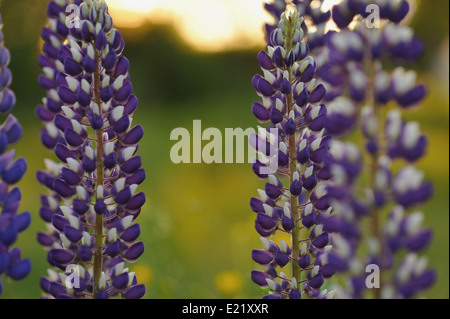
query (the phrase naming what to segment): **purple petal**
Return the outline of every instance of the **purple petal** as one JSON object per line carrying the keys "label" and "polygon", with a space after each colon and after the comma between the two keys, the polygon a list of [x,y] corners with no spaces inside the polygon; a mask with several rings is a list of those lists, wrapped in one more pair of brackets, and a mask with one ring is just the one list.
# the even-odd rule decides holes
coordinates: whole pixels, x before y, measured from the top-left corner
{"label": "purple petal", "polygon": [[126,184],[131,185],[135,184],[138,185],[142,183],[145,180],[146,176],[145,170],[142,168],[138,170],[134,173],[134,174],[126,178]]}
{"label": "purple petal", "polygon": [[266,79],[261,77],[259,80],[257,85],[258,89],[264,96],[269,97],[275,94],[275,90],[272,86]]}
{"label": "purple petal", "polygon": [[66,220],[64,216],[56,214],[53,214],[51,220],[52,225],[58,230],[62,232],[64,228],[65,225],[69,224],[68,220]]}
{"label": "purple petal", "polygon": [[315,74],[315,69],[313,65],[311,64],[306,67],[306,68],[303,72],[300,78],[300,81],[306,83],[306,82],[310,82],[313,78]]}
{"label": "purple petal", "polygon": [[55,261],[60,264],[66,264],[70,263],[73,259],[74,256],[72,252],[66,249],[52,249],[49,253],[51,254],[51,258]]}
{"label": "purple petal", "polygon": [[14,220],[13,223],[18,232],[22,232],[23,230],[27,229],[31,222],[31,216],[29,212],[24,212],[24,213],[17,215]]}
{"label": "purple petal", "polygon": [[143,129],[141,125],[137,125],[127,133],[127,134],[122,140],[125,145],[130,146],[136,145],[141,139],[143,137],[144,133]]}
{"label": "purple petal", "polygon": [[45,247],[49,247],[53,245],[55,241],[55,239],[50,235],[46,233],[40,232],[38,232],[37,235],[37,240],[41,245]]}
{"label": "purple petal", "polygon": [[143,297],[145,295],[146,291],[145,286],[142,284],[138,284],[140,285],[136,285],[129,288],[123,295],[125,299],[139,299]]}
{"label": "purple petal", "polygon": [[126,207],[127,210],[135,211],[139,209],[143,206],[146,201],[146,197],[144,193],[142,192],[133,196],[129,201]]}
{"label": "purple petal", "polygon": [[289,257],[283,252],[281,250],[276,252],[274,258],[276,263],[282,268],[287,265],[290,261]]}
{"label": "purple petal", "polygon": [[70,186],[74,186],[78,185],[81,181],[81,177],[76,173],[70,169],[66,167],[63,167],[61,171],[61,178]]}
{"label": "purple petal", "polygon": [[82,200],[75,198],[72,203],[72,207],[74,211],[80,215],[84,215],[88,210],[89,209],[89,205],[82,201]]}
{"label": "purple petal", "polygon": [[267,70],[271,70],[275,68],[273,63],[267,52],[263,51],[260,51],[257,56],[257,59],[259,64],[262,68]]}
{"label": "purple petal", "polygon": [[303,255],[305,256],[300,257],[298,261],[298,266],[299,264],[300,268],[305,269],[309,268],[309,267],[311,263],[311,259],[309,255],[307,254]]}
{"label": "purple petal", "polygon": [[120,205],[124,205],[128,203],[131,198],[132,194],[130,188],[128,187],[121,191],[114,197],[114,201],[118,204]]}
{"label": "purple petal", "polygon": [[324,282],[324,278],[322,274],[320,272],[319,274],[315,276],[315,277],[308,281],[309,286],[310,286],[315,289],[319,289],[323,284]]}
{"label": "purple petal", "polygon": [[120,165],[121,170],[127,174],[132,174],[138,170],[141,166],[142,164],[142,160],[140,156],[136,156],[130,159],[126,162]]}
{"label": "purple petal", "polygon": [[80,241],[82,237],[82,233],[78,230],[69,225],[65,225],[64,228],[64,233],[65,235],[71,242],[76,243]]}
{"label": "purple petal", "polygon": [[268,110],[259,102],[255,102],[252,107],[252,112],[257,119],[260,123],[264,123],[268,121],[270,118],[270,114]]}
{"label": "purple petal", "polygon": [[145,248],[143,242],[140,241],[132,245],[125,251],[123,255],[126,260],[132,263],[134,263],[143,253]]}
{"label": "purple petal", "polygon": [[64,163],[67,163],[67,158],[75,158],[75,157],[73,152],[69,150],[67,146],[61,143],[58,143],[55,148],[55,153],[58,158]]}
{"label": "purple petal", "polygon": [[130,65],[129,61],[126,57],[122,56],[120,57],[119,57],[115,70],[114,75],[116,78],[120,76],[121,75],[125,75],[128,73]]}
{"label": "purple petal", "polygon": [[126,242],[130,243],[131,242],[135,241],[139,236],[141,232],[141,229],[139,224],[133,224],[120,234],[120,238]]}
{"label": "purple petal", "polygon": [[31,263],[29,259],[24,259],[8,269],[7,274],[11,279],[16,280],[20,280],[27,276],[30,273],[31,269]]}
{"label": "purple petal", "polygon": [[53,188],[60,196],[64,198],[69,198],[76,194],[76,189],[72,187],[71,187],[65,182],[61,179],[55,179],[54,183],[53,184]]}
{"label": "purple petal", "polygon": [[321,84],[320,84],[314,88],[309,97],[309,102],[312,103],[317,103],[325,96],[326,92],[326,91],[325,87]]}
{"label": "purple petal", "polygon": [[128,273],[126,272],[124,272],[113,279],[112,283],[113,287],[117,289],[122,290],[128,287],[129,277]]}
{"label": "purple petal", "polygon": [[264,289],[268,287],[268,285],[266,279],[271,279],[273,278],[269,275],[261,271],[259,271],[253,270],[251,273],[251,278],[253,282],[254,282],[262,288]]}
{"label": "purple petal", "polygon": [[72,76],[76,76],[80,74],[83,70],[80,64],[73,59],[73,58],[68,57],[64,59],[64,66],[66,73]]}
{"label": "purple petal", "polygon": [[122,102],[127,101],[130,96],[131,96],[133,89],[133,88],[130,81],[127,81],[119,90],[115,95],[115,99],[120,102]]}
{"label": "purple petal", "polygon": [[10,166],[8,170],[3,171],[1,175],[3,181],[10,185],[11,185],[15,184],[21,180],[27,169],[27,164],[24,158],[19,158]]}
{"label": "purple petal", "polygon": [[262,265],[266,265],[272,262],[273,260],[273,255],[270,253],[264,250],[253,250],[252,253],[252,259],[257,263]]}
{"label": "purple petal", "polygon": [[426,89],[424,85],[420,85],[414,88],[413,88],[409,91],[403,95],[399,97],[397,97],[397,102],[402,106],[406,108],[409,107],[413,106],[420,102],[425,96],[427,93]]}
{"label": "purple petal", "polygon": [[317,237],[313,240],[312,241],[313,246],[320,249],[325,247],[328,243],[329,242],[329,238],[328,233],[323,233]]}
{"label": "purple petal", "polygon": [[78,258],[79,258],[83,261],[89,261],[91,260],[93,255],[92,251],[89,247],[85,245],[81,245],[78,250]]}
{"label": "purple petal", "polygon": [[55,116],[54,123],[57,128],[64,132],[66,128],[71,127],[72,127],[71,121],[68,118],[61,114],[56,114]]}

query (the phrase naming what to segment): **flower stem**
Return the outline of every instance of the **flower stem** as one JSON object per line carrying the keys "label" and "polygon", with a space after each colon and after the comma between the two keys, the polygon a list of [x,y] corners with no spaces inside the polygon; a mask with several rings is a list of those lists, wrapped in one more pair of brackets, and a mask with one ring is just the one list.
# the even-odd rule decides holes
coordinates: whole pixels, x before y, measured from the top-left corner
{"label": "flower stem", "polygon": [[[382,138],[381,134],[382,114],[381,109],[376,100],[375,83],[374,78],[375,80],[376,72],[375,61],[372,57],[372,54],[370,50],[370,35],[369,36],[366,31],[366,71],[368,75],[368,103],[371,105],[374,115],[379,127],[375,136],[374,141],[378,148],[371,156],[369,172],[369,180],[371,192],[375,195],[377,190],[376,181],[378,170],[379,161],[381,156],[380,145]],[[374,202],[371,213],[371,228],[372,236],[377,239],[380,246],[380,250],[377,257],[378,257],[380,264],[380,288],[383,281],[383,265],[384,251],[383,238],[381,228],[380,214],[382,213]],[[381,299],[381,289],[374,289],[374,299]]]}
{"label": "flower stem", "polygon": [[[379,208],[374,204],[372,208],[371,216],[372,222],[371,224],[372,228],[372,234],[377,240],[380,246],[380,251],[378,252],[378,256],[380,264],[380,288],[383,281],[383,257],[384,259],[383,245],[380,216],[381,212]],[[376,190],[376,178],[378,170],[378,166],[380,155],[379,150],[371,156],[370,182],[370,183],[373,194],[375,194]],[[378,106],[374,104],[374,110],[378,121],[382,120],[381,119],[381,113]],[[376,299],[381,299],[381,289],[374,289],[374,295]],[[377,145],[380,140],[377,136]]]}
{"label": "flower stem", "polygon": [[[94,299],[98,290],[98,286],[102,271],[102,256],[103,234],[103,216],[96,213],[95,226],[95,238],[94,269],[94,284],[93,291]],[[103,140],[103,128],[96,131],[96,145],[97,149],[96,154],[96,189],[99,186],[103,186],[104,182],[103,150],[104,145]],[[101,56],[101,52],[96,52],[97,69],[94,75],[94,96],[95,102],[99,107],[101,117],[102,115],[102,109],[100,96],[101,84],[100,80]],[[97,192],[96,194],[97,198],[95,199],[99,200]]]}
{"label": "flower stem", "polygon": [[[290,194],[290,206],[291,212],[294,222],[294,227],[292,230],[292,275],[299,284],[301,281],[301,269],[298,264],[297,259],[300,252],[301,232],[299,219],[300,218],[298,198]],[[290,186],[294,181],[294,174],[297,169],[297,158],[296,135],[296,134],[289,136],[289,160],[290,164],[289,171]],[[292,21],[292,17],[289,17],[289,23],[287,23],[286,28],[285,47],[288,55],[292,48],[293,35],[296,21]],[[287,97],[287,114],[289,115],[294,108],[294,102],[292,90],[291,92]],[[292,71],[289,67],[288,71],[289,73],[289,81],[292,85],[293,80],[292,77]]]}

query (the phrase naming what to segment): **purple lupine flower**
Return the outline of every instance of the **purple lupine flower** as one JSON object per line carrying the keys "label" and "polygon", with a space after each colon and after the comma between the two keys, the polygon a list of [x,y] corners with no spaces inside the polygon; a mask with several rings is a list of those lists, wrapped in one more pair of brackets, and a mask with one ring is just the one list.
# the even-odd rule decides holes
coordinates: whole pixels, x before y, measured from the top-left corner
{"label": "purple lupine flower", "polygon": [[61,298],[97,298],[102,299],[120,296],[127,299],[141,298],[145,293],[145,286],[137,283],[136,275],[125,267],[126,262],[134,263],[144,252],[144,244],[137,240],[141,230],[136,221],[146,200],[144,193],[138,193],[137,188],[145,179],[141,158],[136,155],[138,144],[143,136],[143,128],[139,125],[132,127],[131,122],[138,103],[130,81],[129,62],[123,55],[124,42],[118,30],[114,29],[105,1],[86,0],[79,5],[80,15],[74,27],[54,28],[64,17],[66,1],[50,1],[49,6],[49,27],[44,28],[43,35],[48,37],[53,50],[46,50],[46,44],[40,60],[48,81],[39,81],[48,92],[43,106],[38,106],[37,113],[46,126],[41,136],[44,145],[55,152],[59,162],[46,161],[47,170],[37,172],[37,179],[51,191],[42,197],[40,215],[48,225],[49,232],[38,232],[37,240],[48,250],[47,259],[53,270],[49,270],[49,276],[41,279],[41,288],[48,297]]}
{"label": "purple lupine flower", "polygon": [[[396,63],[408,62],[418,58],[424,51],[423,43],[414,36],[413,31],[407,26],[398,24],[407,14],[409,7],[407,0],[395,1],[374,1],[346,0],[333,7],[333,21],[343,29],[339,32],[331,33],[325,38],[327,42],[326,49],[321,51],[320,62],[318,66],[320,79],[326,82],[327,94],[326,100],[330,101],[336,97],[341,96],[344,90],[348,90],[350,98],[358,104],[363,103],[368,97],[366,87],[373,81],[373,96],[377,104],[385,105],[391,101],[396,101],[400,106],[407,108],[418,104],[426,95],[425,85],[415,84],[416,74],[412,71],[406,71],[400,66],[390,74],[381,68],[379,63],[374,63],[369,78],[365,72],[364,60],[369,56],[375,61],[389,59]],[[365,10],[368,5],[376,5],[380,10],[380,17],[388,20],[381,29],[373,26],[367,27],[365,18],[371,13]],[[351,30],[347,28],[351,21],[359,22]],[[330,125],[334,125],[332,120],[329,120]],[[344,20],[341,13],[345,13]],[[349,127],[342,125],[342,129]],[[352,117],[347,115],[348,120]]]}
{"label": "purple lupine flower", "polygon": [[[273,2],[263,4],[266,11],[271,15],[275,22],[272,24],[267,23],[265,26],[266,35],[266,39],[269,44],[270,40],[270,35],[278,26],[281,14],[284,13],[289,6],[295,7],[296,9],[305,19],[302,23],[302,28],[307,38],[307,43],[310,50],[313,50],[322,46],[325,44],[325,31],[327,22],[330,20],[331,15],[331,11],[323,10],[324,0],[320,0],[317,5],[311,6],[312,0],[273,0]],[[314,26],[314,31],[311,30],[311,26]]]}
{"label": "purple lupine flower", "polygon": [[333,7],[332,11],[333,19],[337,26],[341,29],[348,27],[350,23],[354,20],[355,16],[360,16],[366,19],[371,13],[371,11],[366,9],[372,4],[378,6],[381,20],[382,19],[388,20],[394,23],[399,23],[405,18],[409,11],[410,7],[408,1],[404,0],[396,1],[372,0],[368,1],[356,0],[344,0],[340,4]]}
{"label": "purple lupine flower", "polygon": [[[274,153],[278,168],[270,173],[261,170],[268,168],[266,162],[258,158],[253,165],[254,172],[262,179],[268,179],[264,190],[259,190],[259,198],[255,197],[250,200],[251,209],[256,213],[255,228],[261,237],[263,248],[252,251],[252,259],[262,266],[264,270],[254,270],[251,274],[252,280],[261,287],[270,289],[270,293],[263,298],[282,299],[286,298],[297,299],[307,296],[314,298],[332,297],[332,293],[320,290],[325,280],[333,275],[322,256],[330,250],[328,233],[324,231],[322,221],[330,214],[323,183],[330,176],[324,163],[328,155],[329,137],[323,134],[326,115],[326,106],[320,102],[325,93],[323,86],[315,81],[316,62],[308,54],[308,45],[302,41],[304,34],[302,27],[303,19],[296,10],[287,15],[283,11],[278,27],[271,32],[268,51],[261,51],[256,58],[265,76],[256,74],[251,82],[263,102],[255,102],[252,108],[253,114],[260,123],[268,123],[268,127],[251,136],[250,143],[263,158]],[[270,239],[278,232],[285,232],[291,236],[291,244],[281,240],[279,244]],[[286,268],[291,268],[292,275],[288,276],[282,271]]]}
{"label": "purple lupine flower", "polygon": [[[366,266],[373,265],[379,266],[381,289],[373,289],[375,298],[411,298],[430,287],[435,278],[434,272],[428,268],[426,259],[418,256],[429,244],[432,238],[432,232],[422,226],[423,216],[419,207],[428,200],[433,192],[433,187],[413,165],[426,152],[427,138],[420,130],[418,122],[403,121],[401,110],[419,104],[426,94],[425,86],[416,84],[416,73],[399,66],[389,70],[382,65],[388,59],[395,65],[417,58],[423,51],[423,46],[409,27],[397,24],[408,14],[409,6],[407,1],[373,1],[345,0],[333,8],[333,19],[342,30],[327,37],[329,43],[319,68],[319,75],[334,96],[328,104],[327,132],[336,138],[359,133],[365,142],[365,147],[361,149],[352,143],[334,140],[330,143],[330,155],[327,160],[332,179],[326,189],[334,213],[323,222],[325,232],[329,232],[333,248],[325,258],[336,272],[348,274],[349,280],[346,289],[338,289],[338,296],[346,298],[363,298],[368,296]],[[366,8],[369,4],[378,6],[381,18],[385,20],[380,28],[370,28],[367,23],[370,13]],[[385,113],[383,107],[390,102],[395,102],[401,107]],[[401,160],[408,164],[397,171],[392,168],[394,160]],[[360,253],[360,247],[367,247],[364,259]],[[369,234],[364,228],[369,223]],[[368,159],[370,164],[364,164],[364,159]]]}
{"label": "purple lupine flower", "polygon": [[[9,278],[16,280],[20,280],[27,276],[31,269],[31,264],[30,259],[21,259],[21,249],[12,247],[18,238],[18,234],[27,229],[31,221],[31,216],[29,212],[18,213],[21,197],[21,191],[18,187],[11,188],[21,180],[27,169],[27,164],[24,158],[15,159],[15,149],[8,150],[8,147],[17,143],[22,138],[22,128],[17,120],[13,115],[9,114],[14,108],[16,100],[14,93],[9,87],[12,80],[12,74],[8,67],[10,60],[10,52],[4,45],[2,28],[3,24],[1,13],[0,15],[0,116],[8,115],[5,121],[0,126],[0,205],[1,209],[0,218],[0,277],[3,273]],[[0,296],[2,293],[2,282],[0,278]]]}
{"label": "purple lupine flower", "polygon": [[40,131],[41,141],[47,149],[53,150],[61,136],[61,134],[55,126],[55,115],[61,112],[62,102],[58,95],[56,77],[59,72],[65,70],[58,58],[58,50],[67,39],[69,32],[66,21],[66,9],[69,4],[79,4],[79,1],[60,0],[62,1],[50,1],[47,8],[48,21],[48,25],[42,29],[41,36],[44,42],[42,52],[39,56],[38,60],[43,72],[38,78],[39,85],[46,91],[46,97],[43,99],[42,104],[37,106],[35,111],[38,118],[43,122],[44,126]]}

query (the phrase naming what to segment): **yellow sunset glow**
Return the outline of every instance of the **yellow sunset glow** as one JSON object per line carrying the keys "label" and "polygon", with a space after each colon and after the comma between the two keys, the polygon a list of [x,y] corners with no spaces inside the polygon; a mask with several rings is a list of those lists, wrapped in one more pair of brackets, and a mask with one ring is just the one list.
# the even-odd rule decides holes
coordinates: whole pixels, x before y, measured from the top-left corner
{"label": "yellow sunset glow", "polygon": [[[264,11],[263,5],[268,0],[144,0],[107,0],[115,24],[119,27],[136,28],[149,21],[155,24],[172,24],[183,40],[189,45],[198,50],[207,51],[220,51],[264,44],[263,24],[272,20],[270,15]],[[325,0],[325,7],[329,8],[341,0]]]}

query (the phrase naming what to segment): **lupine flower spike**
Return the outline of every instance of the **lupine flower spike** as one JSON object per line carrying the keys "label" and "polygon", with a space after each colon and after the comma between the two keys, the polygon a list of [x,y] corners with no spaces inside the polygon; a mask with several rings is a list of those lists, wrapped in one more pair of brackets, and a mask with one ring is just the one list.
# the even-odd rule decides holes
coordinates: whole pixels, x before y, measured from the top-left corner
{"label": "lupine flower spike", "polygon": [[40,58],[44,73],[40,78],[40,83],[47,91],[47,97],[35,112],[45,125],[41,135],[42,142],[49,150],[53,150],[60,162],[46,161],[47,170],[38,172],[37,179],[49,189],[49,193],[42,196],[40,215],[47,224],[49,232],[38,233],[38,240],[48,251],[47,259],[52,267],[48,276],[41,279],[41,287],[46,297],[61,298],[102,298],[122,297],[127,299],[142,298],[145,293],[145,286],[137,283],[137,277],[126,266],[127,262],[134,263],[144,252],[144,244],[137,240],[140,234],[140,226],[135,222],[146,199],[145,194],[137,192],[138,185],[145,180],[145,172],[141,167],[141,157],[136,155],[138,144],[143,136],[143,129],[140,125],[132,126],[132,117],[139,102],[132,92],[129,71],[129,61],[123,56],[124,42],[118,30],[114,29],[105,1],[84,0],[79,7],[80,17],[66,23],[65,11],[68,1],[50,1],[48,8],[49,26],[43,29],[44,51]]}
{"label": "lupine flower spike", "polygon": [[[416,84],[416,73],[399,66],[390,70],[383,66],[384,61],[390,61],[395,65],[414,60],[423,52],[423,46],[408,26],[398,24],[407,15],[409,8],[407,0],[373,1],[346,0],[333,8],[333,19],[342,30],[329,37],[328,50],[319,71],[320,76],[339,97],[330,103],[327,124],[327,132],[336,138],[345,136],[350,133],[358,133],[365,141],[365,149],[360,149],[354,144],[343,140],[331,142],[330,148],[331,156],[328,163],[333,176],[331,184],[327,188],[327,196],[334,210],[333,215],[324,222],[324,230],[331,233],[332,250],[327,258],[337,272],[348,274],[348,284],[337,295],[344,298],[364,298],[370,296],[377,298],[411,298],[429,288],[435,280],[435,273],[427,267],[427,260],[417,255],[429,245],[432,235],[431,231],[422,227],[424,217],[419,208],[433,193],[432,185],[424,180],[423,174],[412,165],[424,155],[427,143],[427,137],[419,131],[419,123],[403,121],[401,110],[417,105],[425,96],[425,86]],[[374,266],[380,269],[379,289],[373,289],[373,294],[369,294],[365,280],[367,276],[366,269]],[[378,27],[370,27],[375,22],[369,19],[370,10],[366,10],[368,4],[374,5],[379,9],[381,21]],[[402,160],[403,167],[395,172],[392,168],[392,162]],[[384,106],[392,101],[401,107],[386,111]],[[367,222],[371,225],[369,234],[362,229]],[[368,247],[365,257],[360,254],[360,247]],[[364,185],[360,184],[365,180],[369,181]],[[348,27],[353,20],[353,28]]]}
{"label": "lupine flower spike", "polygon": [[[16,99],[14,93],[9,87],[12,80],[12,74],[8,67],[10,60],[10,51],[4,46],[3,35],[3,24],[1,14],[0,15],[0,116],[7,115],[6,119],[0,126],[0,206],[1,210],[0,217],[0,276],[5,273],[5,276],[14,280],[20,280],[27,276],[31,269],[31,264],[30,259],[21,259],[21,249],[12,247],[18,238],[18,234],[27,229],[31,221],[31,217],[29,212],[18,214],[21,197],[21,191],[18,187],[10,188],[20,181],[27,169],[27,164],[24,158],[15,159],[15,149],[8,150],[8,147],[17,143],[22,138],[22,128],[15,117],[10,114],[15,105]],[[2,282],[0,277],[0,296],[2,293]]]}
{"label": "lupine flower spike", "polygon": [[[270,155],[275,148],[278,169],[270,173],[263,172],[267,164],[258,158],[253,165],[253,170],[260,179],[268,179],[264,190],[259,190],[259,197],[252,198],[250,202],[251,209],[256,213],[255,227],[261,238],[263,249],[257,249],[252,252],[252,259],[262,266],[264,270],[254,270],[251,274],[252,281],[271,292],[263,298],[292,299],[299,299],[307,296],[311,298],[330,298],[334,293],[320,290],[325,280],[333,275],[322,256],[329,250],[329,238],[321,223],[329,215],[329,205],[321,199],[326,195],[323,180],[329,179],[329,173],[324,163],[328,153],[329,138],[323,134],[326,115],[326,106],[320,102],[325,93],[324,86],[315,82],[316,63],[312,57],[308,56],[309,49],[307,44],[303,42],[304,34],[302,27],[304,21],[297,11],[292,11],[288,14],[282,13],[277,27],[270,33],[268,49],[259,53],[257,59],[265,76],[255,75],[252,81],[253,86],[262,100],[253,104],[252,111],[259,123],[268,123],[267,128],[260,128],[259,133],[250,137],[250,143],[262,155]],[[290,239],[290,244],[283,240],[278,241],[281,233],[287,234]]]}
{"label": "lupine flower spike", "polygon": [[285,12],[288,7],[296,8],[300,15],[304,17],[304,20],[302,24],[302,28],[305,34],[308,46],[311,51],[321,47],[325,44],[325,40],[324,36],[326,32],[326,25],[331,16],[331,11],[327,10],[324,10],[324,0],[317,1],[313,7],[311,4],[312,0],[274,0],[273,2],[264,4],[264,9],[271,15],[275,22],[274,24],[266,24],[265,27],[267,42],[269,42],[270,35],[278,25],[281,14]]}

